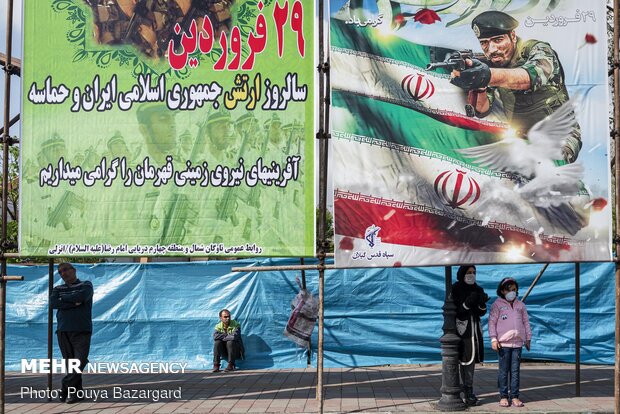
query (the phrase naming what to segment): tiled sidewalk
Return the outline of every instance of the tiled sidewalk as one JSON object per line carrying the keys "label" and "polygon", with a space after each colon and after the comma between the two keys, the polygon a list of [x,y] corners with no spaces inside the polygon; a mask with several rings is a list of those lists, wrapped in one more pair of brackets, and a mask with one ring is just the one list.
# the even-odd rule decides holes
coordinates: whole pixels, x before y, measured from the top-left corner
{"label": "tiled sidewalk", "polygon": [[[172,375],[113,375],[109,374],[85,375],[83,381],[92,394],[98,393],[98,401],[86,401],[72,405],[50,402],[45,398],[30,398],[28,388],[45,391],[47,380],[46,375],[6,374],[6,413],[62,413],[66,412],[103,413],[303,413],[317,412],[318,405],[315,397],[316,369],[297,369],[292,370],[243,370],[232,373],[217,373],[194,371]],[[325,412],[437,412],[436,404],[440,396],[441,365],[404,365],[325,370]],[[575,397],[575,366],[560,364],[522,364],[521,395],[526,405],[522,408],[499,408],[496,388],[497,366],[492,363],[477,367],[475,380],[477,396],[482,400],[480,405],[469,410],[477,412],[521,411],[534,412],[613,412],[613,366],[581,366],[581,397]],[[125,391],[181,389],[181,400],[124,399],[114,398],[114,387]],[[61,375],[54,375],[54,387],[59,388]],[[104,391],[108,392],[107,398],[102,398]]]}

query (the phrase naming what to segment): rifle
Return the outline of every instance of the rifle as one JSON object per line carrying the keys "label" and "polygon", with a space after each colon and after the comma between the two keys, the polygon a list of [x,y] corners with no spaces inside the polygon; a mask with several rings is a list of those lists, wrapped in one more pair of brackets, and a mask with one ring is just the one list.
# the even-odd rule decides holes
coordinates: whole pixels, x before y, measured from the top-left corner
{"label": "rifle", "polygon": [[[246,202],[250,206],[260,209],[260,186],[257,182],[257,185],[250,189],[250,193]],[[264,159],[267,149],[269,142],[269,134],[265,133],[264,140],[261,147],[261,152],[260,157]]]}
{"label": "rifle", "polygon": [[[174,24],[157,28],[154,13],[165,13],[171,18],[175,17],[174,13],[157,0],[138,0],[134,7],[133,14],[130,19],[126,32],[123,39],[123,43],[128,43],[128,39],[133,39],[142,52],[153,57],[159,57],[164,55],[167,49],[169,40],[174,36]],[[144,49],[141,45],[141,38],[145,40],[140,33],[139,26],[143,24],[149,26],[154,30],[156,37],[157,50]],[[193,0],[190,8],[184,18],[195,8],[194,4],[196,0]],[[186,20],[182,18],[182,23]],[[186,26],[182,26],[184,30]]]}
{"label": "rifle", "polygon": [[[294,205],[299,206],[299,190],[295,187],[293,201]],[[301,150],[301,146],[302,138],[301,136],[297,135],[297,154],[300,154]],[[293,133],[296,134],[296,130],[299,130],[303,131],[301,124],[297,127],[294,126],[293,131]]]}
{"label": "rifle", "polygon": [[84,200],[71,191],[65,191],[61,198],[54,209],[48,212],[48,216],[47,225],[54,228],[58,226],[58,224],[62,224],[65,230],[70,230],[73,226],[70,221],[73,215],[74,209],[77,209],[83,213],[84,207]]}
{"label": "rifle", "polygon": [[[284,153],[285,157],[288,157],[294,136],[295,136],[293,126],[285,133],[288,135],[287,144]],[[272,214],[273,218],[277,220],[280,216],[280,211],[281,201],[277,192],[274,197],[275,201],[275,207]],[[280,191],[286,191],[286,189],[280,189]]]}
{"label": "rifle", "polygon": [[[186,195],[176,192],[172,196],[170,207],[165,213],[165,217],[163,221],[163,228],[159,243],[163,245],[168,245],[174,243],[182,243],[187,231],[186,225],[191,225],[198,213]],[[203,141],[206,135],[206,129],[207,119],[202,122],[198,123],[198,131],[189,158],[193,163],[198,154],[203,150],[205,145]]]}
{"label": "rifle", "polygon": [[485,55],[482,53],[475,53],[471,50],[464,50],[460,51],[455,51],[447,53],[443,61],[433,61],[427,65],[426,70],[430,71],[438,69],[445,69],[450,71],[454,70],[461,71],[467,69],[466,59],[476,59],[488,64],[489,62]]}
{"label": "rifle", "polygon": [[[238,205],[237,201],[239,188],[238,187],[226,188],[223,198],[217,200],[216,202],[217,220],[227,221],[229,218],[233,226],[236,227],[239,223],[239,221],[236,212]],[[250,132],[246,131],[243,134],[241,146],[238,152],[237,161],[244,155],[247,146],[248,138]]]}
{"label": "rifle", "polygon": [[292,125],[291,127],[288,131],[287,136],[288,134],[287,144],[284,152],[285,156],[286,156],[290,155],[288,154],[290,150],[292,142],[294,135],[293,130],[294,132]]}
{"label": "rifle", "polygon": [[[229,4],[223,1],[211,0],[192,0],[188,11],[179,19],[177,15],[177,21],[172,23],[178,23],[181,27],[181,31],[178,35],[174,31],[174,24],[168,25],[157,30],[157,44],[160,54],[164,54],[167,50],[170,40],[173,40],[175,46],[179,45],[183,32],[188,29],[193,21],[208,15],[215,26],[230,17]],[[135,35],[139,35],[138,28],[140,24],[144,23],[153,25],[153,18],[151,17],[154,12],[162,13],[162,9],[159,5],[156,0],[139,0],[134,9],[134,13],[130,20],[128,29],[124,39],[125,41]],[[220,34],[216,27],[214,27],[214,34]],[[167,10],[170,17],[173,14]]]}
{"label": "rifle", "polygon": [[129,22],[128,27],[123,40],[123,43],[125,43],[136,34],[139,36],[138,28],[143,19],[147,19],[148,17],[149,10],[144,0],[135,4],[134,11]]}
{"label": "rifle", "polygon": [[[448,52],[443,61],[437,61],[429,63],[425,69],[429,71],[439,69],[445,69],[451,72],[453,70],[462,71],[468,68],[466,61],[466,59],[476,59],[488,65],[490,63],[484,54],[480,53],[473,53],[472,50],[464,50],[458,51]],[[477,93],[474,91],[469,91],[467,100],[468,102],[465,106],[465,112],[468,117],[473,117],[476,115]]]}
{"label": "rifle", "polygon": [[176,193],[172,194],[173,200],[171,204],[171,208],[167,211],[163,221],[164,224],[161,237],[159,243],[163,245],[169,245],[173,243],[182,243],[186,233],[186,223],[190,223],[189,216],[195,216],[198,212],[192,207],[188,198],[185,194]]}

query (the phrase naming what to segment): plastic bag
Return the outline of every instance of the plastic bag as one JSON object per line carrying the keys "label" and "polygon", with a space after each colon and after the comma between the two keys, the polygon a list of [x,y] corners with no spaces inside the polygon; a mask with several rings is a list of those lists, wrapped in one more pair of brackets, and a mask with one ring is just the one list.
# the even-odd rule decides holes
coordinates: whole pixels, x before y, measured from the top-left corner
{"label": "plastic bag", "polygon": [[310,340],[318,315],[319,305],[317,299],[308,291],[300,287],[300,291],[291,302],[292,312],[284,331],[284,335],[299,346],[310,348]]}

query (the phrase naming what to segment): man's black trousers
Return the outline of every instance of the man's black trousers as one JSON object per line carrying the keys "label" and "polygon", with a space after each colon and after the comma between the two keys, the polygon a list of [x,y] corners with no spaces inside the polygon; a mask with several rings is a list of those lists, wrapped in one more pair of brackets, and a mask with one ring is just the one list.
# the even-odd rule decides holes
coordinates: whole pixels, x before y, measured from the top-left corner
{"label": "man's black trousers", "polygon": [[214,364],[219,364],[222,357],[226,359],[229,362],[234,363],[237,358],[238,360],[241,356],[241,346],[239,342],[235,341],[229,341],[215,340],[213,353],[214,357]]}
{"label": "man's black trousers", "polygon": [[[65,361],[65,367],[67,367],[68,359],[80,359],[80,370],[83,372],[87,364],[92,332],[58,332],[57,334],[58,341],[62,356]],[[82,373],[73,373],[67,372],[66,376],[62,380],[62,395],[66,396],[68,387],[73,387],[77,390],[82,390]]]}

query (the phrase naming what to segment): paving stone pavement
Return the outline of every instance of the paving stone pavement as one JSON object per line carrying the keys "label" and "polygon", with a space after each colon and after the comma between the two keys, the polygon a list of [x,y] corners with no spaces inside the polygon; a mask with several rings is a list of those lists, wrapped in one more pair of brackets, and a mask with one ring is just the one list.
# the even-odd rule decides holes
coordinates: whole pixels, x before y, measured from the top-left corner
{"label": "paving stone pavement", "polygon": [[[200,371],[188,371],[183,374],[84,374],[84,384],[89,395],[85,401],[71,405],[56,401],[48,402],[46,395],[47,376],[43,374],[23,374],[10,372],[6,374],[6,412],[13,413],[308,413],[319,412],[315,396],[316,368],[307,369],[241,370],[230,373],[215,373]],[[581,380],[580,397],[576,397],[575,365],[558,364],[524,363],[521,370],[521,397],[525,404],[523,408],[503,408],[498,406],[497,379],[497,364],[477,365],[475,377],[475,390],[481,401],[481,405],[468,409],[472,412],[494,412],[585,413],[614,411],[613,380],[614,367],[583,365],[580,372]],[[325,369],[324,413],[396,412],[439,412],[436,405],[440,395],[441,365],[400,365],[388,366]],[[164,390],[175,390],[182,398],[156,398],[157,391],[162,397]],[[54,374],[53,390],[60,388],[61,374]],[[138,397],[149,390],[149,394],[133,400],[132,392]]]}

